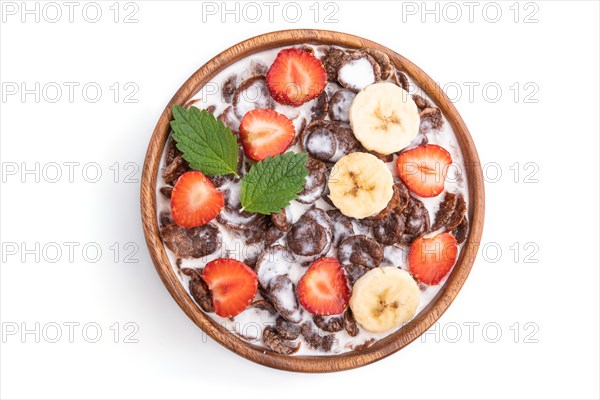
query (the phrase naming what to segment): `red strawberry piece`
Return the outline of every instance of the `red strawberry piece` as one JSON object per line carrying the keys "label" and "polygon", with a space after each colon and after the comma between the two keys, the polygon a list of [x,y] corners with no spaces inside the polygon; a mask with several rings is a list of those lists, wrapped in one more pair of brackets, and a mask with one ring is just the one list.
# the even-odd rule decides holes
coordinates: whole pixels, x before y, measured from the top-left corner
{"label": "red strawberry piece", "polygon": [[397,169],[400,177],[409,189],[416,194],[422,197],[434,197],[440,194],[443,190],[448,168],[452,163],[452,159],[447,150],[437,145],[423,145],[404,152],[400,154],[397,160]]}
{"label": "red strawberry piece", "polygon": [[350,298],[350,290],[344,270],[342,266],[338,260],[334,258],[321,258],[313,263],[298,283],[297,291],[300,304],[308,311],[317,316],[323,316],[341,314],[346,307]]}
{"label": "red strawberry piece", "polygon": [[454,236],[450,233],[444,232],[430,238],[419,237],[411,245],[408,258],[408,263],[410,271],[417,280],[428,285],[436,285],[445,277],[455,264],[457,256],[457,242]]}
{"label": "red strawberry piece", "polygon": [[263,160],[268,156],[272,156],[283,153],[289,147],[295,136],[295,130],[291,121],[284,115],[270,109],[257,109],[249,111],[245,114],[241,122],[240,129],[240,136],[245,153],[248,158],[257,161]]}
{"label": "red strawberry piece", "polygon": [[280,103],[295,106],[299,106],[306,102],[319,96],[324,90],[327,80],[327,74],[323,65],[320,60],[310,53],[300,49],[291,48],[281,50],[267,73],[267,85],[270,93],[274,100]]}
{"label": "red strawberry piece", "polygon": [[215,312],[219,316],[228,318],[236,316],[245,310],[252,301],[257,292],[258,279],[256,273],[251,268],[240,261],[228,258],[219,258],[208,263],[202,272],[202,277],[206,283],[211,293]]}
{"label": "red strawberry piece", "polygon": [[216,217],[221,211],[224,206],[224,199],[221,193],[205,175],[198,171],[189,171],[180,176],[175,185],[172,191],[171,200],[171,211],[174,222],[181,227],[190,228],[201,226],[207,223]]}

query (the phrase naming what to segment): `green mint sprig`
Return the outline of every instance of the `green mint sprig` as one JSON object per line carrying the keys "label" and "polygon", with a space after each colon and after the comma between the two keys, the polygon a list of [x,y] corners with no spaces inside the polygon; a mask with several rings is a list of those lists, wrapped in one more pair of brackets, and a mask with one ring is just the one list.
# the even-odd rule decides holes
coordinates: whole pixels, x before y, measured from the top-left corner
{"label": "green mint sprig", "polygon": [[183,157],[193,169],[198,170],[208,176],[237,174],[238,154],[239,149],[236,137],[227,126],[205,110],[200,110],[192,105],[188,110],[176,104],[173,108],[174,120],[170,122],[177,148],[182,151]]}
{"label": "green mint sprig", "polygon": [[293,200],[295,200],[305,185],[308,171],[305,165],[308,158],[308,153],[295,153],[289,152],[282,155],[278,155],[272,158],[268,157],[254,165],[242,180],[242,190],[241,203],[245,211],[268,215],[279,212]]}

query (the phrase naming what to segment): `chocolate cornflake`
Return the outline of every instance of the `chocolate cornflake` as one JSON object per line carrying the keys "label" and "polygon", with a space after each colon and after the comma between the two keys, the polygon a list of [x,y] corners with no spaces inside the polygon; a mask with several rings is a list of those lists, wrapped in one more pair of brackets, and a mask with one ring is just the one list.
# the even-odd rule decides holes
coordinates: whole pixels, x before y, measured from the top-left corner
{"label": "chocolate cornflake", "polygon": [[361,50],[351,52],[346,56],[338,70],[337,81],[345,88],[354,92],[358,92],[364,88],[363,86],[357,86],[357,82],[351,82],[344,79],[342,70],[345,68],[352,68],[353,65],[361,60],[365,60],[371,64],[373,71],[373,83],[381,81],[381,67],[372,56]]}
{"label": "chocolate cornflake", "polygon": [[248,111],[255,109],[272,109],[275,107],[275,103],[270,94],[267,85],[265,76],[259,75],[250,78],[241,83],[234,94],[232,102],[235,114],[240,121]]}
{"label": "chocolate cornflake", "polygon": [[255,266],[255,270],[259,279],[259,290],[264,296],[269,297],[268,287],[272,278],[273,274],[284,274],[288,272],[292,263],[295,262],[295,258],[288,248],[281,245],[274,245],[270,247],[265,247],[259,256]]}
{"label": "chocolate cornflake", "polygon": [[356,94],[348,89],[341,89],[334,93],[329,101],[328,114],[331,120],[335,120],[343,122],[349,122],[349,109]]}
{"label": "chocolate cornflake", "polygon": [[273,304],[268,300],[264,299],[259,299],[261,300],[255,300],[255,301],[251,303],[249,307],[256,308],[265,311],[269,312],[272,316],[277,314],[277,312]]}
{"label": "chocolate cornflake", "polygon": [[372,220],[370,220],[366,218],[362,219],[353,219],[353,224],[355,229],[355,233],[358,235],[365,235],[369,236],[371,233],[372,229],[376,224],[377,226],[378,221]]}
{"label": "chocolate cornflake", "polygon": [[275,328],[270,326],[266,326],[263,331],[262,341],[268,348],[277,353],[285,355],[290,355],[298,351],[300,347],[300,343],[295,344],[282,338],[277,332]]}
{"label": "chocolate cornflake", "polygon": [[227,103],[231,103],[234,94],[237,88],[238,77],[235,74],[231,74],[227,79],[223,85],[221,91],[223,100]]}
{"label": "chocolate cornflake", "polygon": [[235,178],[234,177],[233,175],[216,175],[214,176],[207,177],[213,184],[216,188],[219,188],[227,183],[233,182]]}
{"label": "chocolate cornflake", "polygon": [[349,124],[332,121],[334,125],[338,125],[334,131],[337,142],[338,155],[339,157],[332,160],[336,161],[343,156],[356,152],[362,152],[366,151],[360,142],[356,138]]}
{"label": "chocolate cornflake", "polygon": [[311,256],[323,254],[329,250],[332,240],[332,225],[329,216],[321,209],[314,207],[306,211],[292,226],[287,235],[287,244],[291,251],[295,254],[303,256]]}
{"label": "chocolate cornflake", "polygon": [[284,232],[286,232],[290,229],[291,225],[290,221],[288,220],[287,215],[285,208],[278,213],[272,214],[270,216],[272,224],[280,230]]}
{"label": "chocolate cornflake", "polygon": [[466,202],[462,193],[457,196],[456,205],[453,213],[448,220],[445,225],[447,230],[450,231],[454,230],[461,222],[465,216],[467,210],[467,206]]}
{"label": "chocolate cornflake", "polygon": [[322,57],[321,60],[326,71],[327,72],[328,80],[332,82],[337,82],[338,71],[340,67],[343,63],[346,57],[346,52],[338,48],[334,47],[330,47],[325,49],[325,53]]}
{"label": "chocolate cornflake", "polygon": [[330,317],[313,316],[313,321],[318,328],[324,331],[329,332],[338,332],[344,329],[344,319],[340,316],[328,316]]}
{"label": "chocolate cornflake", "polygon": [[286,275],[278,275],[271,280],[269,285],[268,292],[269,298],[280,315],[287,320],[291,322],[298,323],[301,319],[301,315],[296,295],[295,287],[291,280]]}
{"label": "chocolate cornflake", "polygon": [[337,150],[337,141],[333,125],[330,121],[316,120],[318,121],[313,121],[305,127],[300,137],[300,146],[313,158],[326,162],[331,162]]}
{"label": "chocolate cornflake", "polygon": [[234,111],[233,106],[228,106],[221,115],[216,118],[224,123],[223,124],[234,132],[239,132],[240,121],[236,115]]}
{"label": "chocolate cornflake", "polygon": [[[263,285],[264,281],[263,283],[259,278],[259,283],[257,291],[263,299],[272,305],[272,301],[270,300],[269,295],[267,290]],[[258,275],[259,271],[259,263],[257,262],[256,266],[254,269],[257,273]],[[280,246],[272,246],[275,247],[282,247]],[[267,284],[267,288],[268,286],[268,282],[266,282]]]}
{"label": "chocolate cornflake", "polygon": [[314,55],[314,50],[311,46],[307,45],[301,45],[297,47],[298,49],[303,50],[309,53]]}
{"label": "chocolate cornflake", "polygon": [[[323,194],[322,199],[328,204],[332,207],[336,207],[335,205],[329,197],[330,193],[330,191],[328,185],[326,185]],[[328,164],[328,176],[331,176],[332,168],[333,168],[333,164]]]}
{"label": "chocolate cornflake", "polygon": [[355,234],[354,227],[350,218],[344,215],[337,209],[326,211],[331,220],[333,224],[333,245],[337,246],[344,240],[348,237]]}
{"label": "chocolate cornflake", "polygon": [[329,100],[326,92],[324,90],[317,98],[314,105],[311,109],[312,116],[312,120],[318,120],[323,119],[327,116],[329,107]]}
{"label": "chocolate cornflake", "polygon": [[177,257],[184,258],[200,258],[212,254],[218,250],[221,246],[222,241],[220,232],[218,227],[210,223],[199,227],[191,228],[184,228],[172,223],[160,229],[160,234],[165,244],[170,250],[174,252]]}
{"label": "chocolate cornflake", "polygon": [[396,213],[391,213],[381,220],[379,220],[377,225],[373,226],[372,231],[374,239],[378,242],[386,246],[395,244],[400,242],[401,236],[404,232],[405,226],[405,218],[404,218]]}
{"label": "chocolate cornflake", "polygon": [[355,282],[361,277],[369,270],[368,268],[361,265],[353,264],[347,264],[343,266],[346,272],[346,274],[350,287],[354,286]]}
{"label": "chocolate cornflake", "polygon": [[303,150],[309,153],[310,156],[324,162],[335,162],[345,155],[358,151],[365,150],[355,137],[350,125],[344,122],[334,121],[317,120],[310,123],[303,131],[300,140],[300,144]]}
{"label": "chocolate cornflake", "polygon": [[167,142],[165,146],[166,146],[165,153],[166,153],[165,160],[165,165],[167,166],[171,164],[177,156],[182,154],[182,152],[176,147],[176,143],[174,139],[170,137]]}
{"label": "chocolate cornflake", "polygon": [[258,252],[252,252],[252,253],[243,259],[244,264],[245,264],[253,269],[255,269],[259,254]]}
{"label": "chocolate cornflake", "polygon": [[248,77],[261,76],[265,77],[269,69],[269,66],[263,62],[258,60],[252,60],[250,64]]}
{"label": "chocolate cornflake", "polygon": [[369,339],[363,343],[359,345],[354,346],[353,350],[357,351],[361,351],[364,350],[374,344],[376,340],[374,338],[370,338],[372,339]]}
{"label": "chocolate cornflake", "polygon": [[303,132],[307,125],[307,119],[304,117],[298,117],[301,118],[300,121],[295,131],[295,135],[290,145],[290,146],[294,146],[297,145],[301,137]]}
{"label": "chocolate cornflake", "polygon": [[405,219],[405,228],[404,232],[401,236],[399,243],[405,245],[410,245],[419,235],[429,231],[430,221],[429,213],[421,201],[409,195],[408,203],[400,215]]}
{"label": "chocolate cornflake", "polygon": [[159,189],[160,192],[165,198],[170,199],[172,194],[173,187],[171,186],[166,186]]}
{"label": "chocolate cornflake", "polygon": [[332,97],[337,91],[344,90],[337,82],[333,82],[329,81],[330,82],[327,82],[324,90],[327,94],[329,99],[333,98]]}
{"label": "chocolate cornflake", "polygon": [[306,179],[306,183],[302,191],[298,195],[296,199],[299,203],[309,204],[313,203],[322,197],[327,182],[328,174],[327,175],[328,170],[326,164],[314,158],[309,157],[305,165],[308,171],[308,175]]}
{"label": "chocolate cornflake", "polygon": [[428,100],[419,95],[413,94],[415,95],[412,95],[413,100],[417,106],[418,110],[421,111],[426,108],[432,107]]}
{"label": "chocolate cornflake", "polygon": [[435,215],[434,222],[431,228],[433,232],[434,231],[439,229],[446,225],[446,224],[450,219],[453,214],[456,207],[457,201],[457,197],[456,193],[446,192],[443,200],[440,204],[439,208]]}
{"label": "chocolate cornflake", "polygon": [[264,241],[265,246],[271,246],[274,244],[280,239],[284,237],[285,233],[275,226],[271,226],[266,230],[265,234]]}
{"label": "chocolate cornflake", "polygon": [[201,270],[188,268],[184,268],[180,270],[186,275],[190,276],[189,289],[192,297],[199,306],[206,312],[213,312],[214,310],[211,293],[206,283],[202,277]]}
{"label": "chocolate cornflake", "polygon": [[160,228],[164,227],[173,223],[172,217],[169,211],[162,211],[159,215],[159,226]]}
{"label": "chocolate cornflake", "polygon": [[375,49],[369,48],[365,48],[364,51],[365,52],[375,59],[375,61],[379,64],[381,71],[381,79],[384,80],[391,76],[394,71],[394,66],[389,56],[381,51]]}
{"label": "chocolate cornflake", "polygon": [[189,166],[187,162],[183,157],[184,156],[180,154],[175,157],[171,163],[167,165],[163,172],[162,176],[165,181],[173,186],[179,177],[190,170]]}
{"label": "chocolate cornflake", "polygon": [[415,239],[416,239],[418,235],[414,234],[408,234],[404,233],[403,235],[402,233],[399,243],[406,246],[410,246]]}
{"label": "chocolate cornflake", "polygon": [[401,87],[403,89],[408,92],[410,87],[409,83],[408,78],[403,72],[396,70],[394,75],[393,73],[392,78],[392,80],[396,85]]}
{"label": "chocolate cornflake", "polygon": [[296,340],[300,335],[301,326],[297,324],[289,321],[281,317],[277,317],[275,328],[277,332],[283,339],[290,340]]}
{"label": "chocolate cornflake", "polygon": [[435,107],[426,108],[419,112],[420,120],[421,118],[419,132],[421,133],[425,133],[431,130],[439,130],[443,126],[444,122],[441,110]]}
{"label": "chocolate cornflake", "polygon": [[293,225],[287,237],[287,243],[291,250],[296,254],[306,256],[310,256],[322,253],[327,243],[327,234],[324,227],[323,227],[314,221],[303,221]]}
{"label": "chocolate cornflake", "polygon": [[334,344],[335,339],[335,335],[329,334],[322,336],[319,333],[312,329],[309,323],[304,323],[301,327],[301,333],[303,337],[309,346],[314,349],[321,350],[325,352],[329,352]]}
{"label": "chocolate cornflake", "polygon": [[244,240],[246,245],[252,245],[260,243],[264,240],[265,236],[267,230],[269,225],[266,216],[260,215],[258,218],[257,222],[252,224],[248,230],[243,231]]}
{"label": "chocolate cornflake", "polygon": [[406,218],[405,234],[416,234],[429,231],[430,221],[429,212],[421,201],[410,195],[408,203],[403,212]]}
{"label": "chocolate cornflake", "polygon": [[352,337],[358,336],[359,330],[358,326],[353,316],[353,314],[350,308],[347,308],[344,313],[343,315],[344,327],[347,333]]}
{"label": "chocolate cornflake", "polygon": [[399,192],[399,201],[397,206],[395,210],[396,213],[402,213],[402,212],[406,207],[408,205],[410,196],[410,192],[408,188],[400,181],[399,181],[395,183],[395,185]]}
{"label": "chocolate cornflake", "polygon": [[462,243],[466,240],[468,232],[469,226],[467,217],[465,216],[462,220],[460,224],[452,231],[453,236],[456,238],[458,244]]}
{"label": "chocolate cornflake", "polygon": [[350,264],[357,264],[369,268],[375,268],[382,262],[384,254],[382,246],[373,239],[364,235],[356,235],[346,238],[340,245],[338,251],[338,259],[343,265]]}

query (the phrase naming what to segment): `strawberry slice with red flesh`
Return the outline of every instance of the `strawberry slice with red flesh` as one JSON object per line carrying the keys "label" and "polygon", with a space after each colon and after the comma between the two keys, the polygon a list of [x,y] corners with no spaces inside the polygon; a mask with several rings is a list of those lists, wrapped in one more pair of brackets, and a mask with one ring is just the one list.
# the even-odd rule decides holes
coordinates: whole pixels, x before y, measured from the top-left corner
{"label": "strawberry slice with red flesh", "polygon": [[319,316],[323,316],[341,314],[348,304],[350,297],[350,290],[344,270],[342,266],[338,260],[334,258],[321,258],[312,264],[300,280],[297,287],[297,291],[300,304],[308,311],[314,315]]}
{"label": "strawberry slice with red flesh", "polygon": [[457,242],[452,234],[445,232],[430,238],[419,237],[412,244],[409,251],[408,262],[410,271],[417,280],[428,285],[437,285],[449,272],[455,264],[457,256]]}
{"label": "strawberry slice with red flesh", "polygon": [[397,168],[399,176],[409,189],[416,194],[422,197],[434,197],[440,194],[443,190],[448,168],[452,163],[452,158],[448,151],[437,145],[423,145],[404,152],[400,154],[397,160]]}
{"label": "strawberry slice with red flesh", "polygon": [[264,159],[269,156],[274,156],[278,154],[282,154],[291,144],[295,135],[295,129],[291,121],[284,115],[270,109],[256,109],[250,111],[245,114],[241,122],[240,129],[240,137],[246,156],[252,160],[259,161]]}
{"label": "strawberry slice with red flesh", "polygon": [[181,227],[190,228],[201,226],[207,223],[213,219],[220,213],[224,206],[224,199],[221,193],[205,175],[198,171],[189,171],[180,176],[173,189],[170,203],[172,215],[174,222]]}
{"label": "strawberry slice with red flesh", "polygon": [[308,101],[317,97],[323,92],[327,82],[327,74],[321,61],[309,52],[299,49],[291,48],[281,50],[269,70],[266,77],[267,85],[270,93],[274,100],[282,104],[291,105],[297,107]]}
{"label": "strawberry slice with red flesh", "polygon": [[245,310],[252,301],[257,292],[258,281],[256,273],[248,266],[240,261],[229,258],[221,258],[209,262],[203,270],[202,276],[208,287],[212,296],[214,309],[216,314],[222,317],[228,318],[236,316]]}

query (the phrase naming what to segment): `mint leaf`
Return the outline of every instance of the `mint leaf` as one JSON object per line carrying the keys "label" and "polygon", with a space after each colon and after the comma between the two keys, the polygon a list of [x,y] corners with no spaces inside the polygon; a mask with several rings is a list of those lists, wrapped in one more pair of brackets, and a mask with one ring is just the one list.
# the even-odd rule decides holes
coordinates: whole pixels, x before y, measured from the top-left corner
{"label": "mint leaf", "polygon": [[193,169],[198,170],[208,176],[232,174],[237,174],[238,153],[239,149],[236,137],[224,124],[205,110],[200,110],[193,106],[187,109],[175,104],[173,110],[174,120],[170,122],[177,148],[182,151],[183,157]]}
{"label": "mint leaf", "polygon": [[305,165],[308,158],[308,153],[296,153],[289,152],[283,155],[278,155],[272,158],[268,157],[254,165],[242,180],[242,189],[241,202],[245,211],[268,215],[279,212],[283,208],[289,205],[290,201],[294,200],[305,185],[308,171]]}

